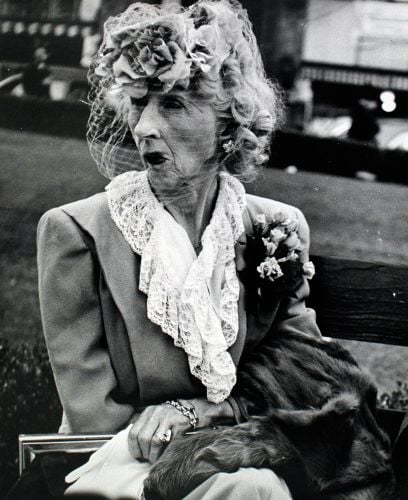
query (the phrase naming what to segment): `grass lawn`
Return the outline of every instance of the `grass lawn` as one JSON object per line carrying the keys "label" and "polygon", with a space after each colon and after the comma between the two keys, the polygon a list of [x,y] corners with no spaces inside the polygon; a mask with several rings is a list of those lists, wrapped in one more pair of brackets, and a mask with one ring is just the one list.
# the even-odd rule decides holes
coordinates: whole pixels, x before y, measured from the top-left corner
{"label": "grass lawn", "polygon": [[[0,305],[0,335],[15,343],[42,338],[38,302],[35,254],[35,230],[39,217],[48,208],[79,199],[101,190],[108,181],[97,173],[84,141],[0,130],[0,232],[0,278],[2,285]],[[265,172],[250,189],[261,195],[272,190],[274,198],[297,206],[303,210],[311,227],[313,253],[408,265],[408,187],[390,184],[366,183],[357,180],[300,172],[294,175],[272,169]],[[350,343],[351,348],[358,359],[374,373],[381,390],[391,390],[397,379],[408,381],[407,349],[398,347],[371,346],[366,344]]]}
{"label": "grass lawn", "polygon": [[257,194],[273,193],[273,198],[296,206],[304,212],[309,223],[311,231],[311,253],[356,259],[408,265],[408,187],[394,184],[376,183],[369,183],[348,178],[302,172],[292,175],[280,170],[265,170],[253,187]]}

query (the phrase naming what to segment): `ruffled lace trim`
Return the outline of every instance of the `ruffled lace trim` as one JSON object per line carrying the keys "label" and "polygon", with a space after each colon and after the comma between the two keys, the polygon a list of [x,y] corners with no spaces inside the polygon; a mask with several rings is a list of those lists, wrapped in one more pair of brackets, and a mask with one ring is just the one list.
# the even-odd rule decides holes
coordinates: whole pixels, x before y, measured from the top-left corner
{"label": "ruffled lace trim", "polygon": [[[207,387],[207,399],[218,404],[228,397],[236,381],[236,368],[228,351],[236,340],[239,326],[238,314],[239,285],[235,264],[235,243],[244,230],[242,215],[246,202],[244,189],[240,182],[228,174],[220,174],[220,188],[215,208],[209,224],[202,235],[202,251],[192,262],[184,281],[180,285],[180,277],[173,275],[170,266],[166,266],[160,253],[161,229],[160,218],[164,209],[151,191],[146,172],[131,171],[118,176],[106,187],[111,217],[134,252],[141,256],[139,289],[147,295],[147,317],[173,338],[174,344],[186,352],[191,373]],[[221,289],[219,304],[215,304],[211,292],[211,283],[216,267],[220,276],[219,285]]]}

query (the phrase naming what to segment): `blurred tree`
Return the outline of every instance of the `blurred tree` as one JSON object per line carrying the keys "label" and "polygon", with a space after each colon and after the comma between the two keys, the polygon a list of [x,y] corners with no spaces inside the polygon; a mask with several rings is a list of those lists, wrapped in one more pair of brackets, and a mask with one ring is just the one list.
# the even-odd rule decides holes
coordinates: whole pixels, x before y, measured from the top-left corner
{"label": "blurred tree", "polygon": [[50,16],[50,11],[49,6],[50,2],[47,0],[26,0],[27,12],[24,14],[29,17],[36,20],[47,20]]}
{"label": "blurred tree", "polygon": [[[131,4],[135,2],[135,0],[101,0],[101,4],[99,13],[99,17],[100,31],[103,32],[103,24],[108,17],[116,15],[122,12]],[[155,4],[161,3],[160,0],[142,0],[146,3]]]}
{"label": "blurred tree", "polygon": [[49,2],[50,6],[50,14],[53,19],[59,19],[68,21],[70,20],[74,20],[77,18],[80,0],[53,0]]}
{"label": "blurred tree", "polygon": [[[101,5],[101,10],[102,10],[108,13],[108,15],[115,15],[121,12],[134,2],[134,0],[102,0]],[[160,1],[150,0],[142,0],[146,3],[154,4],[157,3],[161,3]]]}
{"label": "blurred tree", "polygon": [[261,49],[267,74],[271,76],[275,74],[277,70],[279,61],[283,56],[290,55],[297,64],[301,58],[303,39],[303,30],[305,22],[307,9],[307,0],[241,0],[242,5],[247,9],[250,19],[254,25],[254,29]]}

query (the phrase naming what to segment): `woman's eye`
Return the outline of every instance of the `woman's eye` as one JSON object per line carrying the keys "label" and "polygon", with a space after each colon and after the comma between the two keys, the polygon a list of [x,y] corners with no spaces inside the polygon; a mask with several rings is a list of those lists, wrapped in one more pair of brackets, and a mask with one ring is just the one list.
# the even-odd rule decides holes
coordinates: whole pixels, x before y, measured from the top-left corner
{"label": "woman's eye", "polygon": [[179,99],[174,97],[166,96],[163,100],[163,107],[166,109],[180,110],[184,108],[184,106],[183,102]]}

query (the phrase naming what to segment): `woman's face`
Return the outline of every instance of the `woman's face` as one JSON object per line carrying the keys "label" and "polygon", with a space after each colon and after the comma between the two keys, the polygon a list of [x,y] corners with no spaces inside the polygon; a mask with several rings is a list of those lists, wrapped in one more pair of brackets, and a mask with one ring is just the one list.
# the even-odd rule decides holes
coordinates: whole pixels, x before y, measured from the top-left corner
{"label": "woman's face", "polygon": [[174,90],[168,93],[150,91],[143,99],[130,98],[129,125],[144,165],[149,171],[149,179],[162,187],[178,187],[180,183],[205,176],[211,169],[211,160],[215,158],[217,147],[217,120],[215,111],[211,101],[202,99],[189,92],[182,90]]}

